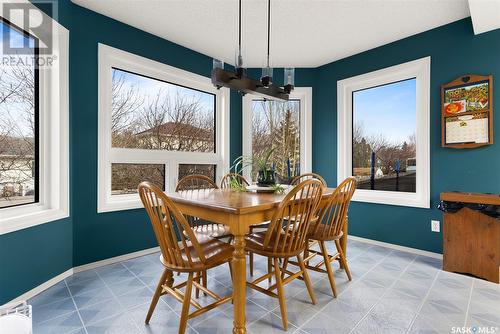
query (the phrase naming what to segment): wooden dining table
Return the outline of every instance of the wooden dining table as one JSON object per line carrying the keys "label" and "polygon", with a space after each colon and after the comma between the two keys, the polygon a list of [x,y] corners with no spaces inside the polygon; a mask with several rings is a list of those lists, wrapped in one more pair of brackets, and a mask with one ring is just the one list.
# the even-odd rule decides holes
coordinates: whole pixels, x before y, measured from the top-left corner
{"label": "wooden dining table", "polygon": [[[234,310],[233,333],[238,334],[246,333],[245,307],[246,301],[246,265],[245,236],[248,232],[250,226],[262,223],[270,220],[279,204],[286,194],[242,192],[225,189],[209,189],[205,190],[192,190],[169,193],[168,195],[177,205],[183,214],[198,217],[205,220],[221,224],[227,225],[234,236],[234,250],[232,263],[233,273],[233,298]],[[335,188],[326,188],[320,205],[325,205]],[[347,224],[345,224],[344,235],[341,244],[345,255],[347,242]],[[172,273],[167,279],[167,284],[173,284],[174,280]]]}

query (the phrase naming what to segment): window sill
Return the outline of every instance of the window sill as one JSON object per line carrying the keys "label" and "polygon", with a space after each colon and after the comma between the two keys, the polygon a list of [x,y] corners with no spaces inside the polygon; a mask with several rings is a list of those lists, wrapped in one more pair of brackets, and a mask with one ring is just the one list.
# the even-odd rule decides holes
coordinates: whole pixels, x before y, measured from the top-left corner
{"label": "window sill", "polygon": [[143,206],[138,194],[133,194],[129,195],[117,195],[104,199],[104,201],[99,201],[98,213],[102,213],[109,212],[135,209],[142,208]]}
{"label": "window sill", "polygon": [[[3,218],[5,217],[0,218],[0,235],[9,233],[46,223],[69,217],[69,210],[65,209],[48,209],[39,204],[35,204],[30,206],[31,211],[26,208],[28,207],[24,205],[25,213],[21,213],[14,216]],[[21,208],[19,207],[15,209]]]}
{"label": "window sill", "polygon": [[354,194],[352,200],[357,202],[361,202],[377,204],[381,204],[401,206],[421,208],[430,208],[430,199],[425,196],[418,196],[417,193],[409,193],[390,191],[373,190],[369,190],[357,189]]}

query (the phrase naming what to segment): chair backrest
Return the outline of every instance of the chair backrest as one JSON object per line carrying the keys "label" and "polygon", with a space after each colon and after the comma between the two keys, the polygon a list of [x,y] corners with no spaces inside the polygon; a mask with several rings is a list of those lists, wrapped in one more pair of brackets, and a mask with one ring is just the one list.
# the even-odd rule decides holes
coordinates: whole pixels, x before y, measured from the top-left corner
{"label": "chair backrest", "polygon": [[[339,236],[342,232],[347,219],[348,208],[356,187],[356,179],[353,177],[349,177],[338,185],[330,198],[328,203],[320,212],[318,222],[314,231],[310,231],[312,235],[319,235],[325,238]],[[323,224],[323,226],[319,225]]]}
{"label": "chair backrest", "polygon": [[323,177],[321,175],[314,173],[304,173],[293,178],[290,184],[292,185],[296,185],[306,180],[311,179],[316,179],[320,181],[323,185],[325,187],[327,187],[327,184]]}
{"label": "chair backrest", "polygon": [[324,188],[320,181],[314,179],[310,179],[299,184],[288,193],[279,205],[273,217],[266,233],[263,246],[266,250],[278,255],[295,255],[304,250],[306,245],[306,238],[310,223],[312,219],[316,218],[318,207],[322,197]]}
{"label": "chair backrest", "polygon": [[164,261],[166,266],[172,269],[193,269],[193,264],[192,258],[199,258],[202,263],[206,260],[205,256],[194,233],[183,215],[170,198],[157,186],[149,182],[143,182],[139,184],[138,189],[142,202],[150,218],[154,232],[162,253]]}
{"label": "chair backrest", "polygon": [[240,185],[244,186],[248,186],[250,185],[248,181],[240,174],[236,173],[228,173],[223,177],[221,181],[220,186],[221,189],[225,189],[230,188],[230,184],[231,180],[235,180]]}
{"label": "chair backrest", "polygon": [[184,177],[179,181],[176,187],[175,191],[193,190],[208,189],[220,189],[215,182],[207,176],[199,174],[193,174]]}

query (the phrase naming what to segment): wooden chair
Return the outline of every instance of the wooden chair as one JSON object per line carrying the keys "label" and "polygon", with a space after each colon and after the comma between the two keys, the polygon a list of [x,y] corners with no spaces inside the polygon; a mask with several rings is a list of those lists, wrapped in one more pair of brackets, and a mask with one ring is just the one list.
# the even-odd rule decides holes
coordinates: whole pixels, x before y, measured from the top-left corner
{"label": "wooden chair", "polygon": [[[349,280],[352,280],[346,257],[342,250],[340,239],[343,235],[343,230],[347,221],[347,215],[350,202],[356,188],[356,181],[354,177],[350,177],[345,180],[337,187],[332,195],[329,203],[321,211],[318,215],[319,217],[317,222],[311,224],[308,235],[308,247],[305,252],[305,256],[306,268],[320,272],[327,273],[334,297],[338,296],[337,295],[333,271],[331,265],[332,261],[337,260],[345,270]],[[337,252],[332,255],[328,254],[325,241],[334,241],[336,246]],[[324,258],[314,266],[309,265],[311,259],[318,254]],[[310,249],[314,244],[319,244],[320,251]],[[324,264],[327,270],[320,268]]]}
{"label": "wooden chair", "polygon": [[[287,330],[288,324],[284,291],[284,286],[299,277],[303,278],[313,304],[317,301],[302,257],[307,245],[307,234],[309,230],[311,221],[315,218],[324,188],[319,180],[306,180],[295,187],[287,194],[276,210],[267,231],[250,234],[246,237],[248,251],[267,257],[273,261],[274,269],[251,282],[247,282],[248,286],[258,291],[279,299],[281,313],[284,329]],[[280,266],[279,259],[283,259],[284,264],[292,257],[296,257],[300,270],[295,273],[291,273],[286,277]],[[265,289],[256,284],[274,276],[277,282]],[[276,294],[273,290],[277,290]]]}
{"label": "wooden chair", "polygon": [[290,184],[292,185],[296,185],[303,181],[304,181],[308,179],[317,179],[322,183],[324,187],[327,187],[327,183],[326,182],[322,176],[316,173],[304,173],[293,178]]}
{"label": "wooden chair", "polygon": [[230,183],[231,179],[235,179],[239,184],[245,186],[249,186],[250,184],[241,174],[235,173],[227,173],[222,179],[220,184],[220,188],[223,189],[229,189],[230,187]]}
{"label": "wooden chair", "polygon": [[[327,183],[321,175],[314,173],[306,173],[297,176],[293,178],[290,184],[291,185],[297,185],[301,182],[310,179],[316,179],[320,181],[324,187],[327,187]],[[259,229],[268,228],[270,222],[266,222],[261,224],[250,226],[250,233],[253,233],[254,229]],[[249,258],[250,272],[251,276],[253,276],[254,256],[250,251]],[[271,262],[268,262],[268,268],[271,268]]]}
{"label": "wooden chair", "polygon": [[[201,220],[197,217],[188,216],[187,219],[198,238],[204,238],[209,237],[218,239],[228,237],[232,237],[227,226]],[[220,189],[212,179],[204,175],[194,174],[193,175],[189,175],[181,179],[178,183],[175,190],[177,192],[191,190],[196,190],[203,191],[209,189]]]}
{"label": "wooden chair", "polygon": [[175,191],[197,190],[214,189],[220,189],[217,185],[212,179],[205,175],[199,174],[192,174],[184,177],[178,181]]}
{"label": "wooden chair", "polygon": [[[301,182],[310,179],[316,179],[320,181],[324,187],[327,187],[326,181],[324,179],[321,175],[314,173],[306,173],[297,176],[293,178],[290,184],[291,185],[297,185]],[[250,227],[250,233],[252,233],[253,229],[260,228],[267,228],[269,224],[269,222],[267,222],[262,224],[256,225]]]}
{"label": "wooden chair", "polygon": [[[142,182],[138,187],[141,200],[150,218],[152,226],[161,250],[160,260],[165,268],[152,299],[145,321],[148,325],[160,297],[168,293],[183,304],[182,309],[179,330],[179,334],[185,333],[188,319],[193,318],[227,302],[232,300],[232,296],[221,297],[199,284],[199,273],[223,264],[228,263],[230,267],[234,248],[230,245],[215,239],[210,239],[204,243],[200,243],[184,216],[175,205],[163,192],[160,188],[149,182]],[[213,298],[216,301],[204,307],[191,298],[192,286]],[[173,286],[172,272],[188,273],[188,280]],[[190,305],[193,305],[196,310],[189,314]],[[185,292],[179,291],[185,286]]]}

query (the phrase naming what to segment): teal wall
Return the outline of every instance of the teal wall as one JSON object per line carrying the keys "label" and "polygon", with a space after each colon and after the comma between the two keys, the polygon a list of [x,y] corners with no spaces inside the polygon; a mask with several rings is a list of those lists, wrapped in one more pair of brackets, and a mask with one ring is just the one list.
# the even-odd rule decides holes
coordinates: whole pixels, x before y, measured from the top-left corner
{"label": "teal wall", "polygon": [[72,226],[70,218],[40,225],[0,236],[0,305],[13,299],[27,291],[51,279],[72,267],[73,245]]}
{"label": "teal wall", "polygon": [[[7,234],[0,236],[0,305],[72,267],[155,246],[156,242],[144,211],[139,209],[120,212],[97,214],[97,44],[102,43],[205,76],[210,76],[211,58],[75,5],[67,0],[60,0],[59,5],[59,21],[70,30],[70,140],[71,218]],[[473,35],[470,19],[466,19],[379,48],[314,69],[296,69],[296,86],[313,86],[313,170],[324,175],[330,185],[336,184],[336,84],[338,80],[426,56],[432,56],[431,91],[431,198],[434,206],[441,191],[452,190],[500,192],[500,153],[498,145],[474,150],[460,151],[440,148],[439,101],[439,85],[466,73],[472,73],[500,75],[500,68],[497,64],[500,58],[500,32],[496,31],[477,36]],[[353,203],[350,214],[350,234],[436,252],[441,252],[441,235],[430,231],[430,218],[440,218],[440,213],[434,209],[417,209],[384,205]],[[241,154],[241,97],[232,91],[230,105],[231,159]],[[448,45],[460,45],[461,52],[450,56]],[[280,84],[283,71],[277,70],[275,76]],[[258,76],[260,71],[253,69],[250,75]]]}
{"label": "teal wall", "polygon": [[[438,203],[440,191],[500,192],[500,147],[498,143],[489,147],[467,150],[458,150],[441,148],[440,103],[440,85],[467,73],[492,74],[495,78],[500,78],[500,30],[474,36],[471,21],[467,18],[387,45],[325,65],[317,69],[317,84],[314,88],[315,96],[313,103],[313,162],[314,170],[324,176],[329,184],[336,185],[337,141],[337,108],[336,85],[339,80],[431,55],[430,131],[431,163],[431,202],[433,208]],[[349,233],[354,235],[391,243],[440,253],[442,249],[442,234],[430,232],[430,219],[441,219],[441,212],[435,209],[422,209],[363,203],[352,203],[349,216],[350,220]],[[500,98],[500,85],[494,84],[494,98]],[[500,122],[495,120],[495,133],[500,134]]]}

